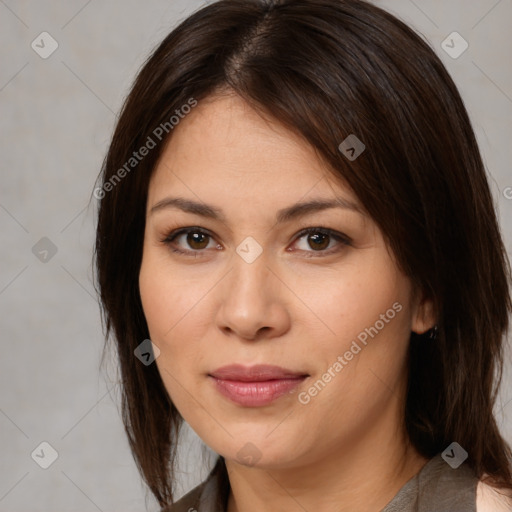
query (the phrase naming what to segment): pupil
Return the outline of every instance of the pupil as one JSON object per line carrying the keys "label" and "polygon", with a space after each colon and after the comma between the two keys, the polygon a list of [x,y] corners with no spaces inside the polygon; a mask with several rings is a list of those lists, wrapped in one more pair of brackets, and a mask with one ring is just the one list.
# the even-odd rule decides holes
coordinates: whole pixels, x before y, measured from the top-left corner
{"label": "pupil", "polygon": [[319,249],[323,249],[327,247],[329,243],[329,235],[328,235],[321,233],[316,233],[309,236],[308,241],[308,242],[313,242],[314,246],[311,246],[311,243],[310,244],[311,248],[316,250]]}
{"label": "pupil", "polygon": [[189,233],[187,237],[187,241],[188,243],[192,248],[199,249],[205,248],[208,244],[207,235],[203,234],[204,233],[199,233],[195,232],[197,233]]}

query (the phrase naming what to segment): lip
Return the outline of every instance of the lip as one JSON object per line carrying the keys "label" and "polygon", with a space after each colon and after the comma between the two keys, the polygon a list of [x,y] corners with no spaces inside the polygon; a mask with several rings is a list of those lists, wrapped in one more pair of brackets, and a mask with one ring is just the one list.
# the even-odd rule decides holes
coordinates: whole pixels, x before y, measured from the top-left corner
{"label": "lip", "polygon": [[256,365],[248,367],[241,365],[229,365],[217,369],[209,374],[215,385],[217,391],[230,400],[240,405],[248,407],[257,407],[270,404],[278,398],[294,390],[308,375],[304,373],[294,371],[271,365]]}

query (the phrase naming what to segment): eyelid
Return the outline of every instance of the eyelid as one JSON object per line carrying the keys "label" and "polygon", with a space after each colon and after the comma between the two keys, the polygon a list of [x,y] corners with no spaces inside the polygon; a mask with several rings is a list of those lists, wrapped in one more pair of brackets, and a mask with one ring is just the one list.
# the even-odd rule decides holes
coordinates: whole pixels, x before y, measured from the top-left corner
{"label": "eyelid", "polygon": [[204,234],[211,237],[211,238],[215,238],[213,234],[206,229],[198,226],[189,226],[187,227],[179,228],[171,231],[166,235],[164,237],[161,241],[164,242],[170,242],[174,240],[174,239],[182,234],[185,234],[191,232],[196,232]]}
{"label": "eyelid", "polygon": [[298,239],[307,234],[322,233],[331,236],[337,240],[347,244],[348,245],[352,244],[352,239],[345,234],[329,228],[319,227],[309,227],[301,230],[294,236]]}

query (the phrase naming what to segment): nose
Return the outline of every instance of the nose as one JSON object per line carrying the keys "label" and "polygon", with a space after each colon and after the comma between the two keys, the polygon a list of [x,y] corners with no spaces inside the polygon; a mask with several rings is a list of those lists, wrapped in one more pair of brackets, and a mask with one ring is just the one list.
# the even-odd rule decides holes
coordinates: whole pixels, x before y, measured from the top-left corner
{"label": "nose", "polygon": [[218,327],[224,334],[246,340],[252,340],[267,339],[282,336],[290,327],[290,315],[287,298],[287,288],[274,272],[269,267],[265,258],[261,256],[254,262],[248,263],[239,257],[235,256],[234,266],[220,287],[219,307],[216,320]]}

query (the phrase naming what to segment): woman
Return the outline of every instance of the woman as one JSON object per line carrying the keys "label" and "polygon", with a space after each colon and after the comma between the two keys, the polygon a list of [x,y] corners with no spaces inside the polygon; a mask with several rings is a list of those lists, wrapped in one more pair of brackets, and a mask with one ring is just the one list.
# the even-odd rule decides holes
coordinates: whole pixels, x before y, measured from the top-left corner
{"label": "woman", "polygon": [[[142,68],[122,110],[103,169],[96,245],[98,282],[107,330],[116,340],[122,374],[124,423],[135,461],[163,511],[210,511],[297,510],[374,512],[512,510],[511,450],[499,432],[492,412],[502,364],[503,337],[508,327],[510,270],[502,242],[483,165],[464,105],[449,75],[431,49],[403,23],[381,9],[360,0],[220,0],[189,17],[164,40]],[[184,419],[220,457],[207,481],[173,505],[174,464],[178,435]]]}

